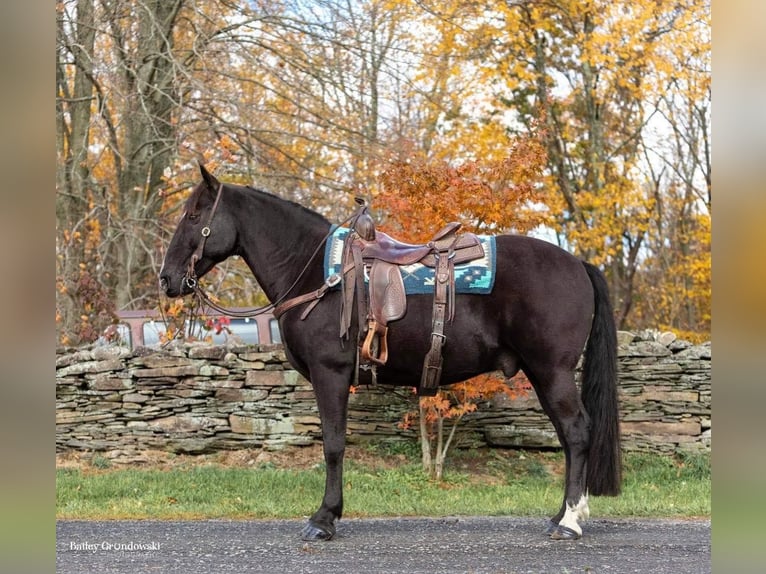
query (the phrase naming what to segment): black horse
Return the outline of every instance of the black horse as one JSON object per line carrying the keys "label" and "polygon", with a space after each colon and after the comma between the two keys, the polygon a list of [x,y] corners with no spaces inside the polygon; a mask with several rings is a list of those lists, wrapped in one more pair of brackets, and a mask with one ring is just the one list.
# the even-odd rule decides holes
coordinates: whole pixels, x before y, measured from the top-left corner
{"label": "black horse", "polygon": [[[566,455],[566,480],[563,504],[546,531],[553,539],[578,539],[582,533],[580,522],[588,517],[588,495],[619,495],[621,464],[616,376],[616,331],[605,279],[598,269],[550,243],[525,236],[501,235],[496,238],[496,276],[493,291],[488,295],[457,294],[454,320],[445,326],[446,340],[441,385],[448,385],[482,373],[500,370],[509,378],[522,369],[529,379],[546,413],[550,418]],[[192,293],[197,279],[229,256],[241,255],[271,302],[317,290],[324,282],[322,257],[313,257],[332,227],[324,217],[297,204],[249,187],[221,183],[201,165],[202,180],[192,192],[166,254],[160,274],[160,285],[169,298]],[[339,338],[340,289],[330,289],[303,321],[301,307],[285,313],[278,319],[289,362],[313,384],[321,420],[326,474],[324,499],[301,533],[304,540],[331,539],[343,510],[342,477],[349,392],[355,371],[356,332],[345,342]],[[432,295],[414,295],[409,297],[406,315],[389,326],[389,361],[377,371],[378,384],[418,387],[431,333]],[[575,368],[584,349],[581,394],[575,384]]]}

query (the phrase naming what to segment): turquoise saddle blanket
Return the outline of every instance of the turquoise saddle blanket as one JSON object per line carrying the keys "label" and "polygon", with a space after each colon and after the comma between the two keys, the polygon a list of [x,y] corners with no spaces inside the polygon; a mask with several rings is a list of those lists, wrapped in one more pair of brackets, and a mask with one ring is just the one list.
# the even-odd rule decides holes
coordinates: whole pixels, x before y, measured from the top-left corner
{"label": "turquoise saddle blanket", "polygon": [[[468,294],[489,294],[492,290],[495,278],[496,255],[495,236],[479,236],[484,252],[484,257],[454,267],[455,275],[456,292]],[[435,286],[434,269],[420,264],[414,264],[400,267],[405,287],[406,294],[433,294]],[[345,227],[337,227],[327,242],[325,248],[324,267],[325,279],[335,274],[340,274],[344,243],[344,239],[351,230]]]}

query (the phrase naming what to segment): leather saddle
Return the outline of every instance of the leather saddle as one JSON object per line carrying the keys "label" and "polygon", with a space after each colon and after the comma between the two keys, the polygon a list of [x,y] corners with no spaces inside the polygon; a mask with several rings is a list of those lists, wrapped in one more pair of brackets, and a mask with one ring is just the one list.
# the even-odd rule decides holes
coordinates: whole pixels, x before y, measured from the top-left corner
{"label": "leather saddle", "polygon": [[[352,231],[348,236],[344,247],[343,282],[344,295],[341,316],[341,336],[346,337],[350,326],[353,303],[356,297],[359,326],[359,357],[360,373],[366,371],[375,374],[375,367],[385,365],[388,359],[387,333],[389,323],[402,318],[407,311],[407,299],[400,267],[417,263],[434,268],[435,281],[431,340],[431,346],[425,358],[418,394],[423,395],[436,395],[441,376],[442,360],[442,348],[445,342],[444,323],[453,319],[455,310],[455,292],[454,265],[484,257],[484,250],[478,237],[471,233],[457,234],[462,224],[454,222],[448,224],[438,231],[429,242],[422,244],[411,244],[400,242],[386,234],[375,230],[373,220],[363,202],[359,201],[360,207],[352,223]],[[369,286],[365,290],[365,275]]]}

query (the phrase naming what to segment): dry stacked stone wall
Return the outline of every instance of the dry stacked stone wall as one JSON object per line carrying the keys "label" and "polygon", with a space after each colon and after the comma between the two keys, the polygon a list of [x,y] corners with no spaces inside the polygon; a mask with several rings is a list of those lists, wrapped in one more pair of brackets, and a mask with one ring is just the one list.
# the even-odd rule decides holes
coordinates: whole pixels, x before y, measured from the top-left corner
{"label": "dry stacked stone wall", "polygon": [[[179,344],[160,350],[102,347],[58,350],[56,370],[56,451],[76,450],[98,452],[117,462],[140,462],[145,450],[159,449],[183,453],[205,453],[224,449],[253,448],[277,449],[290,445],[308,445],[321,440],[321,429],[312,386],[288,364],[282,346],[214,346],[195,344]],[[678,450],[709,450],[711,435],[711,344],[693,345],[669,334],[621,332],[619,357],[620,395],[624,449],[672,452]],[[499,396],[482,404],[462,421],[458,446],[471,447],[483,446],[533,448],[559,446],[553,428],[533,394],[512,401]],[[417,401],[409,388],[361,387],[351,397],[349,408],[349,441],[384,440],[415,440],[415,430],[397,426],[404,413],[414,408]]]}

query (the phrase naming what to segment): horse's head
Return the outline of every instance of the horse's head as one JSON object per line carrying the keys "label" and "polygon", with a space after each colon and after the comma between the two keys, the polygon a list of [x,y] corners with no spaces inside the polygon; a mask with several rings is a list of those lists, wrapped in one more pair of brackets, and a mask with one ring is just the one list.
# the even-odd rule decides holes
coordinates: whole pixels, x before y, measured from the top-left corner
{"label": "horse's head", "polygon": [[230,212],[226,208],[223,196],[225,192],[221,183],[200,164],[202,180],[195,188],[185,205],[184,212],[168,247],[160,273],[160,287],[168,297],[179,297],[193,292],[197,279],[203,276],[218,263],[233,253],[236,242],[236,228]]}

